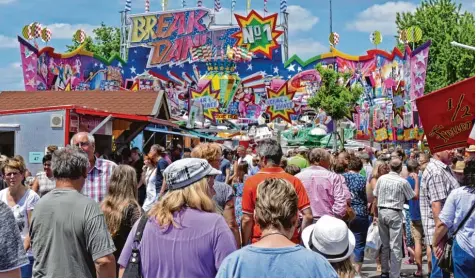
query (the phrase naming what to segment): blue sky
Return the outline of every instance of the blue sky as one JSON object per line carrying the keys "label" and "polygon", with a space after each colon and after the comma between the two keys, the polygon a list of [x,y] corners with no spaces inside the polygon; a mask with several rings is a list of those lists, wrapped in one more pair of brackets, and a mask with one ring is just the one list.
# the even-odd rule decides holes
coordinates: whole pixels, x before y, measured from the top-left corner
{"label": "blue sky", "polygon": [[[39,22],[44,26],[48,26],[52,31],[52,40],[48,43],[60,52],[65,51],[65,45],[70,43],[73,33],[82,27],[88,34],[103,21],[106,25],[120,26],[120,20],[119,11],[124,9],[125,0],[0,0],[0,90],[23,90],[22,71],[21,73],[19,46],[15,36],[21,33],[22,27],[35,21]],[[394,1],[382,0],[333,0],[333,30],[340,34],[340,41],[336,48],[344,52],[355,55],[364,54],[366,50],[373,47],[369,40],[369,34],[376,29],[383,33],[383,41],[379,48],[391,51],[395,43],[396,30],[394,21],[396,12],[413,11],[421,1],[411,0]],[[288,4],[290,36],[289,42],[291,55],[295,53],[306,58],[328,51],[329,21],[329,0],[288,0]],[[216,17],[219,23],[229,23],[231,0],[221,0],[223,9]],[[142,13],[144,9],[144,0],[132,0],[132,13]],[[268,0],[268,11],[273,12],[279,12],[279,0]],[[463,8],[474,12],[474,0],[454,0],[463,4]],[[263,13],[263,0],[251,0],[252,8]],[[236,12],[244,14],[247,0],[237,0]],[[150,0],[151,11],[161,10],[161,0]],[[176,9],[181,7],[181,0],[169,0],[168,9]],[[213,0],[203,0],[204,6],[213,8]],[[195,6],[197,0],[185,0],[188,7]],[[45,44],[40,42],[40,47]]]}

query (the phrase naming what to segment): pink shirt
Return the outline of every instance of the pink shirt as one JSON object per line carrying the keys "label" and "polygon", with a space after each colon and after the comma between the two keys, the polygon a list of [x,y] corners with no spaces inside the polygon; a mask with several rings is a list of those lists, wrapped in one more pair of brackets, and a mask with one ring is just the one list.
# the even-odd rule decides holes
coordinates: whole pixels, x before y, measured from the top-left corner
{"label": "pink shirt", "polygon": [[309,198],[312,211],[314,218],[319,218],[324,215],[328,215],[340,218],[345,215],[347,206],[347,200],[350,200],[350,194],[343,176],[332,172],[320,166],[310,166],[296,175],[296,177],[300,179],[306,190]]}

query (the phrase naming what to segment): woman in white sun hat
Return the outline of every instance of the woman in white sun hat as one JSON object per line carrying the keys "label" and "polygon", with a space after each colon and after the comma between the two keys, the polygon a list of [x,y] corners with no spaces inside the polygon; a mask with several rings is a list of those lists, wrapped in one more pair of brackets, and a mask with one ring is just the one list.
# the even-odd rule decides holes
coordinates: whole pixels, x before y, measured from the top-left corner
{"label": "woman in white sun hat", "polygon": [[302,233],[302,237],[303,243],[306,248],[323,256],[331,263],[340,278],[354,278],[355,274],[351,259],[351,256],[355,247],[355,238],[352,232],[348,228],[344,221],[328,215],[323,215],[316,223],[305,228]]}

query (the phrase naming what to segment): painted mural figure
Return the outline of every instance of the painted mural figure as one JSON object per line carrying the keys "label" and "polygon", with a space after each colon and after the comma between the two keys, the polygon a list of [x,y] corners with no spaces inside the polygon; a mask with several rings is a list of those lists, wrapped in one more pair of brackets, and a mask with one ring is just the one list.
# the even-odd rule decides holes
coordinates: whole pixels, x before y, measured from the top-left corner
{"label": "painted mural figure", "polygon": [[46,82],[48,78],[48,67],[46,63],[46,56],[43,55],[39,57],[38,62],[38,69],[40,76]]}
{"label": "painted mural figure", "polygon": [[81,64],[82,66],[80,59],[78,58],[76,58],[74,68],[75,72],[74,73],[78,79],[79,77],[80,79],[81,73]]}
{"label": "painted mural figure", "polygon": [[176,91],[175,85],[173,81],[169,81],[165,90],[167,94],[170,108],[172,115],[179,115],[181,114],[181,110],[179,105],[178,94],[177,89]]}

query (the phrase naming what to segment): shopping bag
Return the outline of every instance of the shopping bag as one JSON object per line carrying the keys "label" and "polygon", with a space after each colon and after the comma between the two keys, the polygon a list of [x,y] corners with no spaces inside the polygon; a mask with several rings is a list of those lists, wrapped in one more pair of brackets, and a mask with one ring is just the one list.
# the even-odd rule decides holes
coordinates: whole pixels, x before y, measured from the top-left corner
{"label": "shopping bag", "polygon": [[376,259],[379,250],[381,245],[381,241],[380,238],[377,224],[371,224],[368,230],[367,238],[366,241],[365,254],[365,258],[372,260]]}

